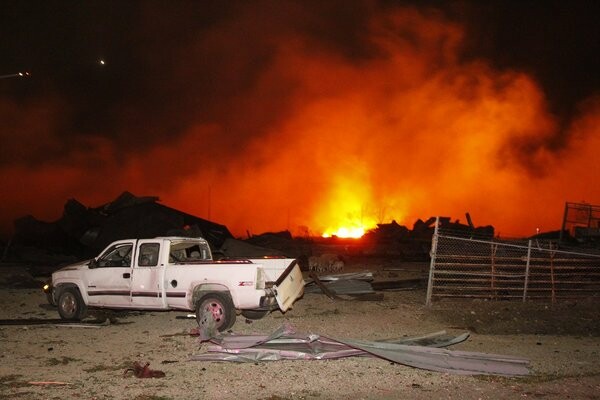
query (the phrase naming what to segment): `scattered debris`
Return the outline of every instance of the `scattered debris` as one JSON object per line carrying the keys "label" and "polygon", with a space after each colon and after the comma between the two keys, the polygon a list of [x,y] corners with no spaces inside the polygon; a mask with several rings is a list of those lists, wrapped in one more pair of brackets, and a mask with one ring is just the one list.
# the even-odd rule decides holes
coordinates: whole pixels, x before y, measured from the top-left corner
{"label": "scattered debris", "polygon": [[106,320],[105,322],[100,324],[80,323],[74,323],[66,324],[62,323],[56,324],[51,325],[51,326],[58,327],[81,328],[85,328],[96,329],[110,325],[110,321]]}
{"label": "scattered debris", "polygon": [[474,352],[452,351],[440,348],[465,341],[468,337],[468,332],[454,337],[446,336],[444,331],[420,337],[381,341],[341,340],[315,334],[299,334],[290,325],[284,325],[269,336],[259,335],[223,335],[210,339],[211,344],[208,348],[208,352],[191,356],[189,360],[200,361],[223,361],[246,362],[285,360],[319,360],[340,358],[354,356],[365,356],[378,357],[392,362],[423,369],[442,372],[466,375],[482,374],[489,375],[520,376],[529,374],[528,365],[529,361],[523,358]]}
{"label": "scattered debris", "polygon": [[353,272],[337,274],[329,275],[325,275],[319,276],[319,279],[324,282],[327,281],[350,280],[356,280],[369,281],[367,282],[373,281],[374,277],[372,272],[368,271],[364,271],[362,272]]}
{"label": "scattered debris", "polygon": [[123,374],[123,378],[127,376],[128,372],[133,372],[134,376],[138,378],[161,378],[167,375],[162,371],[157,370],[153,370],[149,368],[149,361],[143,364],[137,361],[133,363],[133,367],[125,370]]}
{"label": "scattered debris", "polygon": [[57,385],[71,385],[71,383],[56,381],[31,381],[27,384],[34,385],[42,386]]}
{"label": "scattered debris", "polygon": [[4,325],[9,326],[31,326],[40,325],[58,327],[87,328],[99,328],[110,325],[111,321],[107,318],[98,320],[93,320],[88,322],[70,321],[59,319],[51,319],[29,318],[22,318],[20,319],[4,319],[0,320],[0,326]]}
{"label": "scattered debris", "polygon": [[[320,280],[316,274],[312,271],[310,273],[309,271],[309,276],[321,291],[331,299],[335,299],[338,297],[328,289]],[[306,290],[306,283],[305,286],[305,293],[309,293]]]}
{"label": "scattered debris", "polygon": [[179,316],[174,317],[177,319],[196,319],[196,315],[194,314],[188,314],[184,316],[183,315]]}
{"label": "scattered debris", "polygon": [[181,332],[177,333],[167,334],[160,335],[161,338],[173,337],[180,336],[200,336],[200,328],[198,327],[194,327],[196,328],[192,328],[187,332]]}
{"label": "scattered debris", "polygon": [[373,281],[373,275],[370,271],[318,276],[311,270],[309,274],[310,279],[306,281],[305,288],[305,293],[323,293],[332,299],[339,298],[337,295],[359,295],[372,294],[376,291],[391,290],[412,290],[421,288],[426,286],[426,280],[419,278],[396,280]]}
{"label": "scattered debris", "polygon": [[342,280],[338,281],[322,282],[319,280],[313,280],[316,285],[310,285],[305,287],[305,293],[317,293],[322,292],[332,299],[339,298],[337,295],[356,295],[371,294],[375,293],[370,283],[368,282],[356,280]]}
{"label": "scattered debris", "polygon": [[427,280],[423,278],[416,278],[412,279],[393,280],[373,282],[371,284],[374,290],[378,291],[385,290],[412,290],[421,288],[426,287]]}
{"label": "scattered debris", "polygon": [[331,299],[340,299],[339,295],[352,295],[357,296],[362,295],[373,294],[374,290],[368,280],[373,278],[371,273],[348,273],[344,274],[323,276],[319,277],[311,270],[308,275],[311,279],[306,282],[304,293],[324,293]]}
{"label": "scattered debris", "polygon": [[344,262],[337,254],[325,253],[318,256],[312,256],[308,258],[308,263],[309,271],[320,272],[339,272],[343,270],[344,266]]}

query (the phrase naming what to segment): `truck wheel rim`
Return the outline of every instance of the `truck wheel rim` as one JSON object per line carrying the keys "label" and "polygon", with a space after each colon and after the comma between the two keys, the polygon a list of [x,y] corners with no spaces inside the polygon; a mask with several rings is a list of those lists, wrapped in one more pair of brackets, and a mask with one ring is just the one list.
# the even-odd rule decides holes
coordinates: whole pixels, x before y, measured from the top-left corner
{"label": "truck wheel rim", "polygon": [[65,313],[69,315],[73,315],[75,312],[77,307],[75,299],[73,295],[69,293],[65,295],[62,299],[61,304],[61,308]]}
{"label": "truck wheel rim", "polygon": [[205,304],[204,309],[205,312],[210,314],[215,322],[216,322],[217,326],[221,323],[224,315],[224,311],[223,307],[219,302],[215,301],[210,301]]}

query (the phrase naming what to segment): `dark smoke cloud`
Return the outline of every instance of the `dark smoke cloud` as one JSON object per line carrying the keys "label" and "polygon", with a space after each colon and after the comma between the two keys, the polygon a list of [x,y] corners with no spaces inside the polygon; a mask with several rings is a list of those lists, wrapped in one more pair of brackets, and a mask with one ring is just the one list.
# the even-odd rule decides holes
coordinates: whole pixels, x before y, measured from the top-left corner
{"label": "dark smoke cloud", "polygon": [[[261,132],[286,114],[294,82],[284,76],[273,77],[273,86],[265,87],[262,81],[282,42],[304,40],[330,54],[336,54],[352,64],[382,56],[365,33],[374,15],[419,2],[373,2],[369,1],[297,2],[165,2],[161,1],[131,2],[98,2],[24,3],[5,7],[2,36],[15,38],[4,42],[4,51],[13,62],[2,66],[11,70],[31,69],[34,74],[16,93],[31,98],[43,93],[44,97],[62,98],[73,110],[68,125],[61,128],[59,136],[99,135],[130,146],[143,137],[142,147],[182,133],[191,125],[201,122],[216,122],[223,126],[224,146],[241,150],[246,139]],[[550,91],[549,104],[563,112],[571,111],[575,103],[598,89],[598,43],[593,2],[539,4],[492,1],[488,2],[427,2],[419,10],[429,17],[445,14],[465,26],[463,51],[453,53],[466,58],[485,58],[504,68],[527,69]],[[413,44],[419,42],[410,24],[393,29],[393,34]],[[100,69],[96,63],[99,58],[106,58],[108,66]],[[445,60],[430,59],[432,68]]]}
{"label": "dark smoke cloud", "polygon": [[575,110],[579,101],[596,93],[600,85],[600,59],[597,55],[600,50],[597,16],[600,12],[600,3],[592,1],[575,1],[571,2],[555,1],[542,2],[528,1],[511,1],[494,0],[482,2],[460,2],[447,6],[448,13],[463,22],[467,32],[465,46],[465,56],[470,57],[484,58],[499,68],[510,68],[525,71],[535,77],[540,83],[547,95],[551,111],[563,119],[569,119]]}

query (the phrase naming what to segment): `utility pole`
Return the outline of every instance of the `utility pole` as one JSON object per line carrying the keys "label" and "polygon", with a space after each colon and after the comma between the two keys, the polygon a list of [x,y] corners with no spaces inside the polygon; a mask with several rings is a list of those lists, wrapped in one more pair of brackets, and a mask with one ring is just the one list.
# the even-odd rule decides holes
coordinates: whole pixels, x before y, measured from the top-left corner
{"label": "utility pole", "polygon": [[208,185],[208,191],[207,210],[207,218],[210,222],[211,218],[211,185]]}

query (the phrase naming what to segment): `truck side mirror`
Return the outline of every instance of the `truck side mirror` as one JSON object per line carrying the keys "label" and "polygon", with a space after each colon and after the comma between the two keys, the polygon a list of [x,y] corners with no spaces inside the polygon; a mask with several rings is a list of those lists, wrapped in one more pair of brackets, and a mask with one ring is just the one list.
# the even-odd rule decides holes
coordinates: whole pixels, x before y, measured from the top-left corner
{"label": "truck side mirror", "polygon": [[93,269],[97,267],[98,267],[98,263],[96,259],[91,259],[89,263],[88,262],[88,267],[91,269]]}

